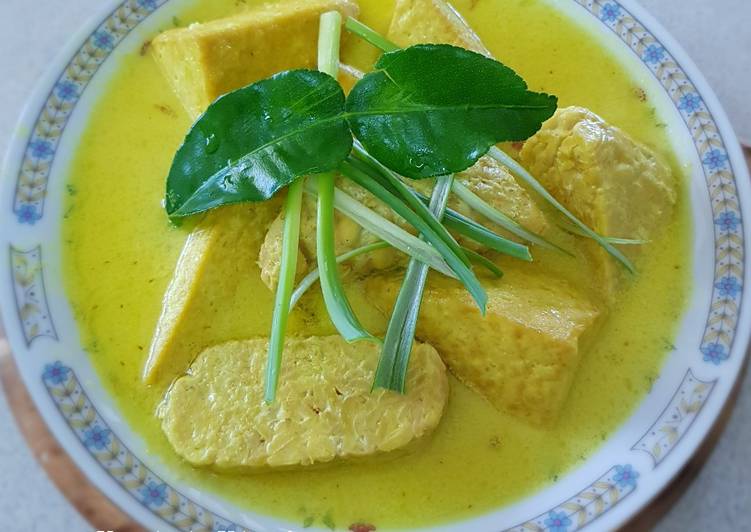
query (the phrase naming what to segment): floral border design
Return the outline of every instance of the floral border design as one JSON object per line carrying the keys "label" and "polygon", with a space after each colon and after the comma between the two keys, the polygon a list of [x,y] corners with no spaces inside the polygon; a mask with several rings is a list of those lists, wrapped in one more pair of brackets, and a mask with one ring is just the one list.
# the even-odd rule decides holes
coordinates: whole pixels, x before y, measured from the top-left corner
{"label": "floral border design", "polygon": [[250,531],[202,507],[166,483],[139,460],[106,424],[83,389],[73,370],[58,361],[45,366],[42,380],[58,410],[88,452],[114,480],[145,508],[167,523],[184,532],[207,532],[228,531],[237,532]]}
{"label": "floral border design", "polygon": [[711,113],[696,87],[677,61],[645,26],[615,0],[574,0],[598,18],[618,36],[641,60],[649,69],[671,98],[692,135],[704,173],[713,210],[715,230],[715,278],[712,302],[700,350],[704,362],[718,366],[729,359],[738,325],[745,268],[743,224],[735,178],[727,148]]}
{"label": "floral border design", "polygon": [[689,369],[669,403],[657,420],[637,443],[633,446],[632,450],[645,452],[651,456],[656,467],[663,461],[690,428],[706,403],[718,380],[708,382],[699,380]]}
{"label": "floral border design", "polygon": [[43,277],[42,254],[41,245],[28,251],[23,251],[10,246],[9,251],[13,285],[17,315],[23,331],[27,347],[31,345],[38,337],[49,337],[57,342],[58,338],[49,310]]}
{"label": "floral border design", "polygon": [[126,0],[108,16],[89,37],[68,64],[52,89],[44,106],[38,116],[26,147],[17,180],[13,210],[19,223],[33,225],[42,219],[49,177],[58,145],[71,114],[87,85],[118,44],[139,24],[168,0]]}
{"label": "floral border design", "polygon": [[614,466],[587,488],[558,506],[524,523],[506,530],[505,532],[571,532],[582,529],[597,519],[635,490],[637,486],[637,481],[640,475],[630,464]]}

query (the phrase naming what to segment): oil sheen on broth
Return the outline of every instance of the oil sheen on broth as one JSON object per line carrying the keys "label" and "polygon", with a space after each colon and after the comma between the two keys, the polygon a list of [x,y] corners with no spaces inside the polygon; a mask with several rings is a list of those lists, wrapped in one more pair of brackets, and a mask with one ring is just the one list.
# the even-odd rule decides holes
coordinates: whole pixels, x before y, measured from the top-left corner
{"label": "oil sheen on broth", "polygon": [[[610,317],[583,361],[559,424],[549,429],[535,429],[494,410],[479,397],[453,380],[448,410],[433,438],[414,454],[394,460],[293,472],[275,472],[246,476],[217,474],[189,466],[173,454],[153,413],[165,390],[142,385],[140,373],[164,293],[190,226],[171,227],[161,206],[165,175],[190,122],[149,56],[134,51],[121,65],[95,108],[70,171],[65,222],[63,228],[65,280],[83,340],[92,361],[130,426],[141,435],[154,459],[159,459],[182,481],[216,493],[252,510],[298,521],[313,517],[319,525],[324,516],[345,527],[352,522],[370,522],[382,527],[402,527],[448,521],[485,512],[511,502],[552,481],[588,456],[634,409],[658,373],[686,299],[689,250],[687,200],[682,183],[675,221],[639,263],[640,274]],[[454,2],[496,56],[520,73],[534,89],[558,94],[561,106],[580,105],[589,108],[674,161],[653,108],[620,64],[590,35],[541,0],[459,0]],[[225,16],[237,9],[235,0],[214,0],[191,4],[178,17],[182,24]],[[387,0],[360,0],[363,21],[385,32],[393,5]],[[367,68],[376,55],[368,46],[352,40],[345,59]],[[270,318],[262,313],[248,319],[249,334],[267,334]],[[258,280],[258,308],[270,309],[271,295]],[[253,284],[258,271],[249,273],[249,283]],[[672,164],[677,177],[682,169]]]}

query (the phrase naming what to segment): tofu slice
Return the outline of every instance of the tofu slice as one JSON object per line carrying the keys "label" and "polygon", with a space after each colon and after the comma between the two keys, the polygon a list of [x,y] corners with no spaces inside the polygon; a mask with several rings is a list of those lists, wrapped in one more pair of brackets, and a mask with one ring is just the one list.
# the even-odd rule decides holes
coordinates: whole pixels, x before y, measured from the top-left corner
{"label": "tofu slice", "polygon": [[183,373],[201,350],[210,345],[233,338],[241,338],[248,334],[246,320],[227,320],[222,311],[226,308],[247,309],[248,317],[270,307],[271,296],[257,280],[258,272],[255,260],[266,230],[279,208],[279,200],[264,203],[232,206],[209,213],[190,234],[183,248],[162,304],[162,310],[143,371],[143,381],[149,384],[171,380]]}
{"label": "tofu slice", "polygon": [[349,344],[338,336],[287,339],[276,401],[268,405],[264,400],[264,379],[268,340],[260,338],[222,344],[203,351],[188,373],[173,384],[159,410],[163,431],[177,453],[193,465],[221,468],[288,468],[370,456],[404,448],[430,434],[438,425],[448,398],[449,385],[444,365],[434,348],[426,344],[415,344],[408,376],[406,394],[371,389],[380,347],[371,343]]}
{"label": "tofu slice", "polygon": [[[593,229],[607,236],[649,240],[658,234],[660,229],[671,221],[677,196],[675,180],[668,165],[653,151],[589,110],[579,107],[568,107],[559,110],[546,122],[538,133],[525,142],[520,155],[522,162],[556,198]],[[622,268],[597,246],[590,243],[590,252],[598,266],[597,274],[606,297],[613,300],[620,281]],[[639,246],[631,246],[623,251],[630,254],[638,253]]]}
{"label": "tofu slice", "polygon": [[632,139],[628,134],[606,122],[592,111],[579,107],[568,107],[559,110],[545,123],[540,131],[526,142],[521,152],[522,163],[563,203],[575,214],[597,231],[609,236],[648,239],[661,227],[670,220],[677,195],[671,170],[654,151]]}
{"label": "tofu slice", "polygon": [[[543,235],[549,228],[549,223],[542,211],[504,166],[489,157],[483,157],[473,167],[456,175],[457,179],[490,204],[533,232]],[[259,254],[259,265],[264,283],[271,289],[275,288],[278,280],[281,246],[283,231],[282,215],[280,214],[270,228]],[[300,239],[300,260],[298,264],[298,278],[316,266],[316,202],[307,196],[303,204]],[[400,252],[387,248],[356,258],[341,266],[357,276],[406,265],[407,257]],[[337,212],[335,216],[335,240],[337,255],[374,242],[378,239],[345,216]],[[412,228],[391,210],[363,189],[346,179],[339,179],[337,186],[382,216],[413,232]],[[461,213],[478,220],[499,233],[510,238],[516,238],[477,214],[454,195],[449,199],[449,206]],[[434,180],[421,180],[408,183],[427,196],[431,195]],[[466,247],[480,251],[480,247],[471,240],[459,237],[459,242]]]}
{"label": "tofu slice", "polygon": [[291,1],[269,3],[228,18],[166,31],[155,38],[152,43],[153,53],[166,78],[190,115],[195,118],[219,96],[284,70],[295,68],[315,68],[316,64],[319,18],[322,13],[333,10],[339,10],[344,17],[358,15],[359,8],[356,2],[349,0],[289,0]]}
{"label": "tofu slice", "polygon": [[[163,302],[161,314],[143,371],[143,381],[152,384],[170,380],[184,371],[200,350],[214,343],[247,336],[248,329],[238,330],[239,320],[228,320],[220,310],[224,308],[247,308],[257,313],[267,309],[268,293],[253,279],[258,273],[256,261],[267,228],[281,208],[277,200],[265,204],[228,207],[208,214],[187,239]],[[153,53],[166,78],[192,118],[196,118],[219,96],[282,70],[315,66],[318,19],[322,12],[337,9],[345,16],[356,16],[359,11],[357,4],[349,0],[295,0],[282,4],[268,4],[233,17],[165,32],[152,41]],[[342,82],[351,85],[358,72],[348,67],[342,73]],[[308,269],[303,259],[299,267],[301,271]]]}
{"label": "tofu slice", "polygon": [[[488,295],[487,313],[483,319],[471,298],[462,287],[433,277],[426,290],[418,320],[417,337],[435,347],[450,370],[458,379],[484,397],[495,407],[535,425],[546,425],[555,421],[567,397],[582,354],[582,339],[593,332],[597,325],[599,313],[595,306],[566,284],[548,276],[512,272],[499,282],[484,282]],[[370,296],[383,312],[390,313],[400,286],[398,279],[381,277],[369,280],[366,286]]]}
{"label": "tofu slice", "polygon": [[396,0],[393,16],[387,37],[399,46],[405,47],[421,43],[431,43],[450,44],[471,50],[490,57],[491,53],[486,48],[479,37],[452,5],[443,0]]}

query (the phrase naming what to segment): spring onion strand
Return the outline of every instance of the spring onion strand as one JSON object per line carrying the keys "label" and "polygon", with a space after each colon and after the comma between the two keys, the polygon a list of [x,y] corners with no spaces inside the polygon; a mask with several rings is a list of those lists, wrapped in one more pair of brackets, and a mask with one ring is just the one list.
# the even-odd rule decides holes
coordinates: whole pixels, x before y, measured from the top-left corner
{"label": "spring onion strand", "polygon": [[487,302],[487,294],[472,270],[452,250],[428,224],[402,201],[370,177],[353,166],[349,161],[345,160],[339,167],[340,172],[348,178],[368,191],[385,203],[397,214],[418,230],[422,235],[440,254],[474,299],[482,315],[484,316]]}
{"label": "spring onion strand", "polygon": [[[443,222],[446,227],[492,250],[524,261],[531,262],[533,258],[528,247],[501,236],[486,227],[454,210],[447,208],[445,214]],[[413,192],[416,196],[420,198],[422,202],[428,204],[430,199],[414,191]]]}
{"label": "spring onion strand", "polygon": [[363,340],[377,341],[373,335],[367,332],[355,315],[344,290],[338,270],[335,248],[334,205],[334,176],[330,174],[322,174],[317,177],[318,185],[317,238],[317,260],[322,292],[327,311],[333,324],[341,336],[348,342],[353,342]]}
{"label": "spring onion strand", "polygon": [[484,268],[494,275],[494,277],[499,278],[503,277],[503,273],[501,269],[492,261],[486,257],[472,250],[465,248],[464,250],[465,252],[472,262]]}
{"label": "spring onion strand", "polygon": [[274,303],[267,364],[265,386],[265,399],[268,404],[275,400],[278,384],[287,323],[290,309],[290,303],[297,266],[303,189],[304,185],[304,178],[290,184],[284,207],[284,225],[279,280]]}
{"label": "spring onion strand", "polygon": [[[390,319],[374,383],[374,388],[384,388],[404,393],[406,386],[406,377],[416,329],[416,325],[429,268],[415,260],[411,260],[409,264]],[[451,190],[453,176],[443,176],[438,178],[431,198],[430,210],[439,220],[443,217]]]}
{"label": "spring onion strand", "polygon": [[[455,275],[440,255],[433,247],[367,207],[342,190],[337,188],[335,192],[334,201],[335,208],[343,214],[374,235],[387,242],[393,247],[412,257],[417,259],[444,275],[455,278]],[[317,188],[306,183],[305,192],[313,197],[317,197]]]}
{"label": "spring onion strand", "polygon": [[371,28],[354,18],[348,17],[345,23],[345,28],[350,32],[360,37],[372,45],[384,52],[391,52],[401,49],[399,47]]}
{"label": "spring onion strand", "polygon": [[[640,239],[636,239],[613,237],[601,235],[604,240],[613,245],[641,245],[648,244],[650,240]],[[563,230],[574,235],[588,238],[588,235],[576,226],[568,224],[559,224],[559,227]]]}
{"label": "spring onion strand", "polygon": [[[391,247],[387,242],[380,241],[374,243],[359,247],[335,257],[337,264],[341,264],[358,257],[372,252]],[[302,297],[320,278],[320,271],[316,268],[307,274],[299,283],[292,295],[290,305],[290,309],[294,308]]]}
{"label": "spring onion strand", "polygon": [[[320,283],[326,309],[333,324],[341,336],[348,342],[364,340],[377,340],[361,324],[350,305],[339,274],[335,246],[334,204],[335,180],[333,173],[323,173],[316,178],[318,188],[316,230],[316,250],[318,269],[320,273]],[[337,10],[322,14],[320,21],[318,56],[318,69],[334,77],[338,76],[341,33],[341,15]]]}
{"label": "spring onion strand", "polygon": [[420,199],[414,195],[411,189],[403,182],[401,178],[370,155],[359,142],[355,140],[354,147],[355,158],[349,159],[355,166],[358,160],[371,171],[364,170],[370,175],[376,178],[380,176],[388,185],[388,189],[397,195],[429,225],[468,267],[470,263],[463,250],[446,228]]}
{"label": "spring onion strand", "polygon": [[543,237],[528,230],[515,221],[486,202],[481,198],[460,182],[455,181],[453,187],[453,192],[471,208],[494,223],[513,234],[529,242],[545,248],[556,250],[570,256],[570,252],[551,242]]}
{"label": "spring onion strand", "polygon": [[511,172],[526,183],[531,188],[562,214],[584,233],[584,235],[594,240],[625,267],[631,274],[636,273],[635,265],[621,252],[605,239],[593,230],[573,214],[564,206],[538,181],[523,167],[515,160],[507,154],[495,146],[489,149],[488,155],[507,167]]}

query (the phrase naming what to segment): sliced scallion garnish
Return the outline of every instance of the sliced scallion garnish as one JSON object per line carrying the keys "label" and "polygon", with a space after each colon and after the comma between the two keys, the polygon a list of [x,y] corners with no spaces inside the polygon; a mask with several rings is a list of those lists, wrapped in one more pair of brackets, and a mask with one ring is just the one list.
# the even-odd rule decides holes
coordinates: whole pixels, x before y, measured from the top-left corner
{"label": "sliced scallion garnish", "polygon": [[273,402],[276,396],[287,324],[290,308],[290,302],[294,284],[297,265],[303,188],[305,180],[298,180],[290,185],[284,207],[284,224],[279,279],[275,297],[272,320],[266,373],[265,390],[265,400],[269,403]]}
{"label": "sliced scallion garnish", "polygon": [[[501,236],[486,227],[454,210],[447,208],[445,213],[443,222],[446,227],[492,250],[530,263],[533,259],[528,247]],[[416,196],[420,198],[423,203],[429,204],[430,199],[414,191],[413,192]]]}
{"label": "sliced scallion garnish", "polygon": [[570,252],[551,242],[543,237],[528,230],[505,214],[496,209],[481,198],[460,182],[454,180],[453,190],[459,198],[463,200],[468,206],[480,214],[509,232],[529,242],[545,248],[556,250],[568,255],[572,255]]}
{"label": "sliced scallion garnish", "polygon": [[345,28],[350,32],[360,37],[367,42],[384,52],[389,52],[399,50],[399,47],[374,30],[358,20],[352,17],[348,17],[345,23]]}
{"label": "sliced scallion garnish", "polygon": [[491,273],[497,278],[503,277],[503,273],[501,269],[492,261],[486,257],[470,249],[464,248],[464,251],[472,262],[486,269]]}
{"label": "sliced scallion garnish", "polygon": [[564,206],[536,179],[521,165],[515,160],[507,154],[495,146],[489,149],[488,155],[507,167],[511,172],[523,181],[579,229],[583,232],[585,236],[594,240],[625,267],[629,272],[634,273],[636,272],[635,266],[627,257],[604,238],[589,227],[572,213]]}
{"label": "sliced scallion garnish", "polygon": [[340,164],[340,172],[388,205],[391,209],[419,231],[424,238],[438,251],[454,273],[473,297],[483,315],[485,314],[487,295],[481,284],[471,269],[465,263],[426,222],[397,197],[381,185],[347,161]]}
{"label": "sliced scallion garnish", "polygon": [[[428,272],[428,267],[415,260],[411,260],[407,268],[388,326],[374,382],[374,388],[384,388],[404,393],[408,366],[415,335],[416,325]],[[437,179],[430,202],[431,211],[439,220],[443,217],[451,190],[453,176],[442,176]]]}
{"label": "sliced scallion garnish", "polygon": [[[641,245],[648,244],[649,240],[605,236],[601,235],[604,240],[614,245]],[[558,226],[563,230],[574,235],[589,238],[587,234],[576,226],[569,223],[562,223]]]}
{"label": "sliced scallion garnish", "polygon": [[[367,207],[342,190],[337,188],[335,192],[334,201],[335,208],[344,214],[366,230],[408,255],[426,264],[444,275],[454,278],[456,277],[443,258],[433,247]],[[313,197],[317,197],[317,189],[306,183],[305,192]]]}
{"label": "sliced scallion garnish", "polygon": [[[318,268],[321,273],[320,279],[321,289],[330,319],[341,336],[348,342],[363,340],[377,340],[361,324],[350,305],[340,278],[337,265],[335,245],[334,202],[335,178],[332,173],[324,173],[317,176],[318,194],[316,235]],[[342,15],[337,11],[331,11],[323,14],[320,19],[318,58],[318,70],[337,78],[339,64]]]}
{"label": "sliced scallion garnish", "polygon": [[[357,257],[379,250],[391,247],[387,242],[380,241],[353,249],[336,257],[337,264],[341,264]],[[313,285],[320,277],[320,271],[316,268],[307,274],[299,283],[292,295],[290,304],[290,308],[294,308],[302,297]]]}
{"label": "sliced scallion garnish", "polygon": [[[469,260],[464,254],[461,247],[447,230],[445,226],[439,221],[426,205],[417,198],[409,187],[396,174],[380,163],[368,153],[359,142],[354,142],[354,152],[359,160],[374,171],[368,174],[376,178],[380,176],[390,190],[396,194],[430,226],[465,264],[469,266]],[[349,159],[354,163],[356,159]]]}

